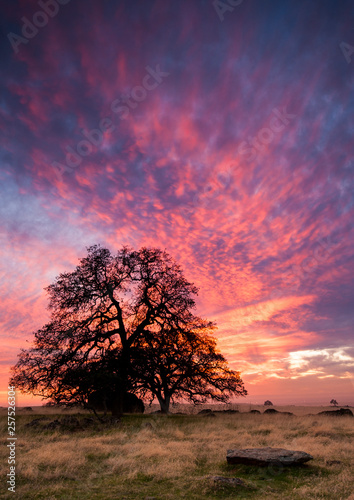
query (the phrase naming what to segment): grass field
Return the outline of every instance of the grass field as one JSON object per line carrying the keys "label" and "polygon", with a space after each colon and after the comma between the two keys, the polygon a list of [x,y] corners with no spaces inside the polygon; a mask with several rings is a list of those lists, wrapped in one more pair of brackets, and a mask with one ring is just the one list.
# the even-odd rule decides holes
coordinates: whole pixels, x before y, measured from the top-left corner
{"label": "grass field", "polygon": [[[7,425],[5,409],[1,411],[1,485],[0,498],[39,499],[130,499],[228,499],[237,498],[264,499],[354,499],[354,417],[305,416],[309,413],[316,413],[327,408],[292,407],[274,408],[284,411],[292,411],[296,416],[249,414],[250,405],[238,405],[242,413],[230,414],[217,413],[214,418],[198,415],[127,415],[118,423],[83,423],[88,413],[75,410],[69,412],[37,407],[31,412],[18,410],[16,421],[17,426],[16,467],[16,493],[7,492],[6,478],[8,471]],[[315,458],[306,466],[291,468],[243,466],[231,466],[226,463],[226,451],[230,448],[265,447],[281,447],[308,452]],[[58,418],[74,413],[84,427],[77,431],[69,423],[57,429],[44,429],[45,425]],[[247,487],[218,487],[209,479],[210,475],[242,478]],[[37,427],[25,426],[40,414],[46,418]]]}

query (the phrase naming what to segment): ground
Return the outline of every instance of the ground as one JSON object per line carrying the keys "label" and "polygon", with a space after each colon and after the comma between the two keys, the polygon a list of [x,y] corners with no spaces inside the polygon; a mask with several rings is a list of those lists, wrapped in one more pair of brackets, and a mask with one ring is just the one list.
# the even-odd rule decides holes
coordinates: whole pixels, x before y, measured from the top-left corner
{"label": "ground", "polygon": [[[327,409],[326,407],[274,407],[279,410],[293,412],[296,416],[248,414],[248,410],[266,408],[242,404],[238,406],[242,413],[230,414],[217,413],[215,417],[192,415],[126,415],[120,423],[87,424],[87,413],[81,410],[61,411],[43,408],[26,411],[19,409],[16,416],[17,432],[16,453],[16,499],[118,499],[133,500],[150,498],[159,499],[230,499],[234,498],[265,499],[354,499],[354,476],[352,470],[354,459],[354,417],[305,416]],[[226,463],[226,449],[264,446],[281,447],[310,453],[315,458],[307,465],[295,468],[231,466]],[[3,479],[9,471],[6,412],[4,408],[1,413],[1,427],[0,470]],[[77,431],[69,425],[55,429],[43,429],[45,425],[57,418],[61,419],[67,414],[75,414],[84,427]],[[234,489],[217,487],[207,477],[211,475],[241,478],[247,486]],[[8,491],[4,480],[1,485],[0,498],[12,498],[13,494]],[[40,415],[46,416],[38,428],[25,425]],[[179,406],[175,411],[188,408]]]}

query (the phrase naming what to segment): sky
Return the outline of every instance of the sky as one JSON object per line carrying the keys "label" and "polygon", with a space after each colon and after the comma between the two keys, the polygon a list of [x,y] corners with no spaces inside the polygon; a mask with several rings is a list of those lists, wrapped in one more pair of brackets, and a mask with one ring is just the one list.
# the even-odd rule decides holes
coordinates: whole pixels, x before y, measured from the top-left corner
{"label": "sky", "polygon": [[[354,404],[354,285],[353,232],[354,30],[353,1],[227,0],[144,0],[43,0],[15,0],[1,4],[0,161],[0,343],[0,404],[5,405],[10,366],[15,365],[20,349],[30,347],[34,332],[49,320],[48,299],[44,290],[61,272],[72,271],[91,244],[100,244],[114,252],[123,246],[164,248],[182,267],[187,278],[199,287],[196,314],[217,322],[218,346],[233,369],[240,371],[249,395],[239,402],[328,403],[333,397],[341,404]],[[18,404],[41,404],[41,400],[18,394]]]}

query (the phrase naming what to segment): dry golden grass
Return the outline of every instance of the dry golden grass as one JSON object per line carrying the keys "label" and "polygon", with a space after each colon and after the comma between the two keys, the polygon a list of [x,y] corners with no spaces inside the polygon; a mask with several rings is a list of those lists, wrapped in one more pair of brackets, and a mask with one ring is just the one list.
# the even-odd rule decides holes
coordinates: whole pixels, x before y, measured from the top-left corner
{"label": "dry golden grass", "polygon": [[[344,417],[263,415],[242,414],[218,414],[215,418],[200,416],[162,416],[156,415],[128,416],[118,425],[93,428],[75,432],[53,431],[26,427],[25,423],[36,417],[27,414],[18,416],[17,449],[17,479],[16,498],[27,499],[137,499],[151,497],[158,499],[244,498],[265,499],[353,499],[354,481],[352,466],[354,455],[354,418]],[[228,466],[225,459],[227,449],[264,446],[281,447],[306,451],[315,458],[308,466],[288,469],[241,466]],[[215,488],[205,477],[211,474],[242,478],[248,486],[235,491],[229,488],[222,490]],[[8,471],[6,441],[6,427],[2,416],[1,477],[5,477]],[[11,498],[4,486],[0,494],[0,498]],[[327,464],[331,460],[341,461],[337,464]],[[323,410],[318,407],[313,413]],[[47,415],[52,421],[54,416]]]}

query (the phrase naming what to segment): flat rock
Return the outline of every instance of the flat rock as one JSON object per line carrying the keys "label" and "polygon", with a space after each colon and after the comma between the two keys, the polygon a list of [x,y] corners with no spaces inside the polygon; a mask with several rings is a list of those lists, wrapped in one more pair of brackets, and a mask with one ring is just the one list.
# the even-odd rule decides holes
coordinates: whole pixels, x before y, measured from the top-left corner
{"label": "flat rock", "polygon": [[229,464],[263,465],[273,464],[290,465],[302,464],[314,458],[312,456],[302,451],[295,451],[278,448],[265,447],[265,448],[238,449],[228,450],[226,459]]}

